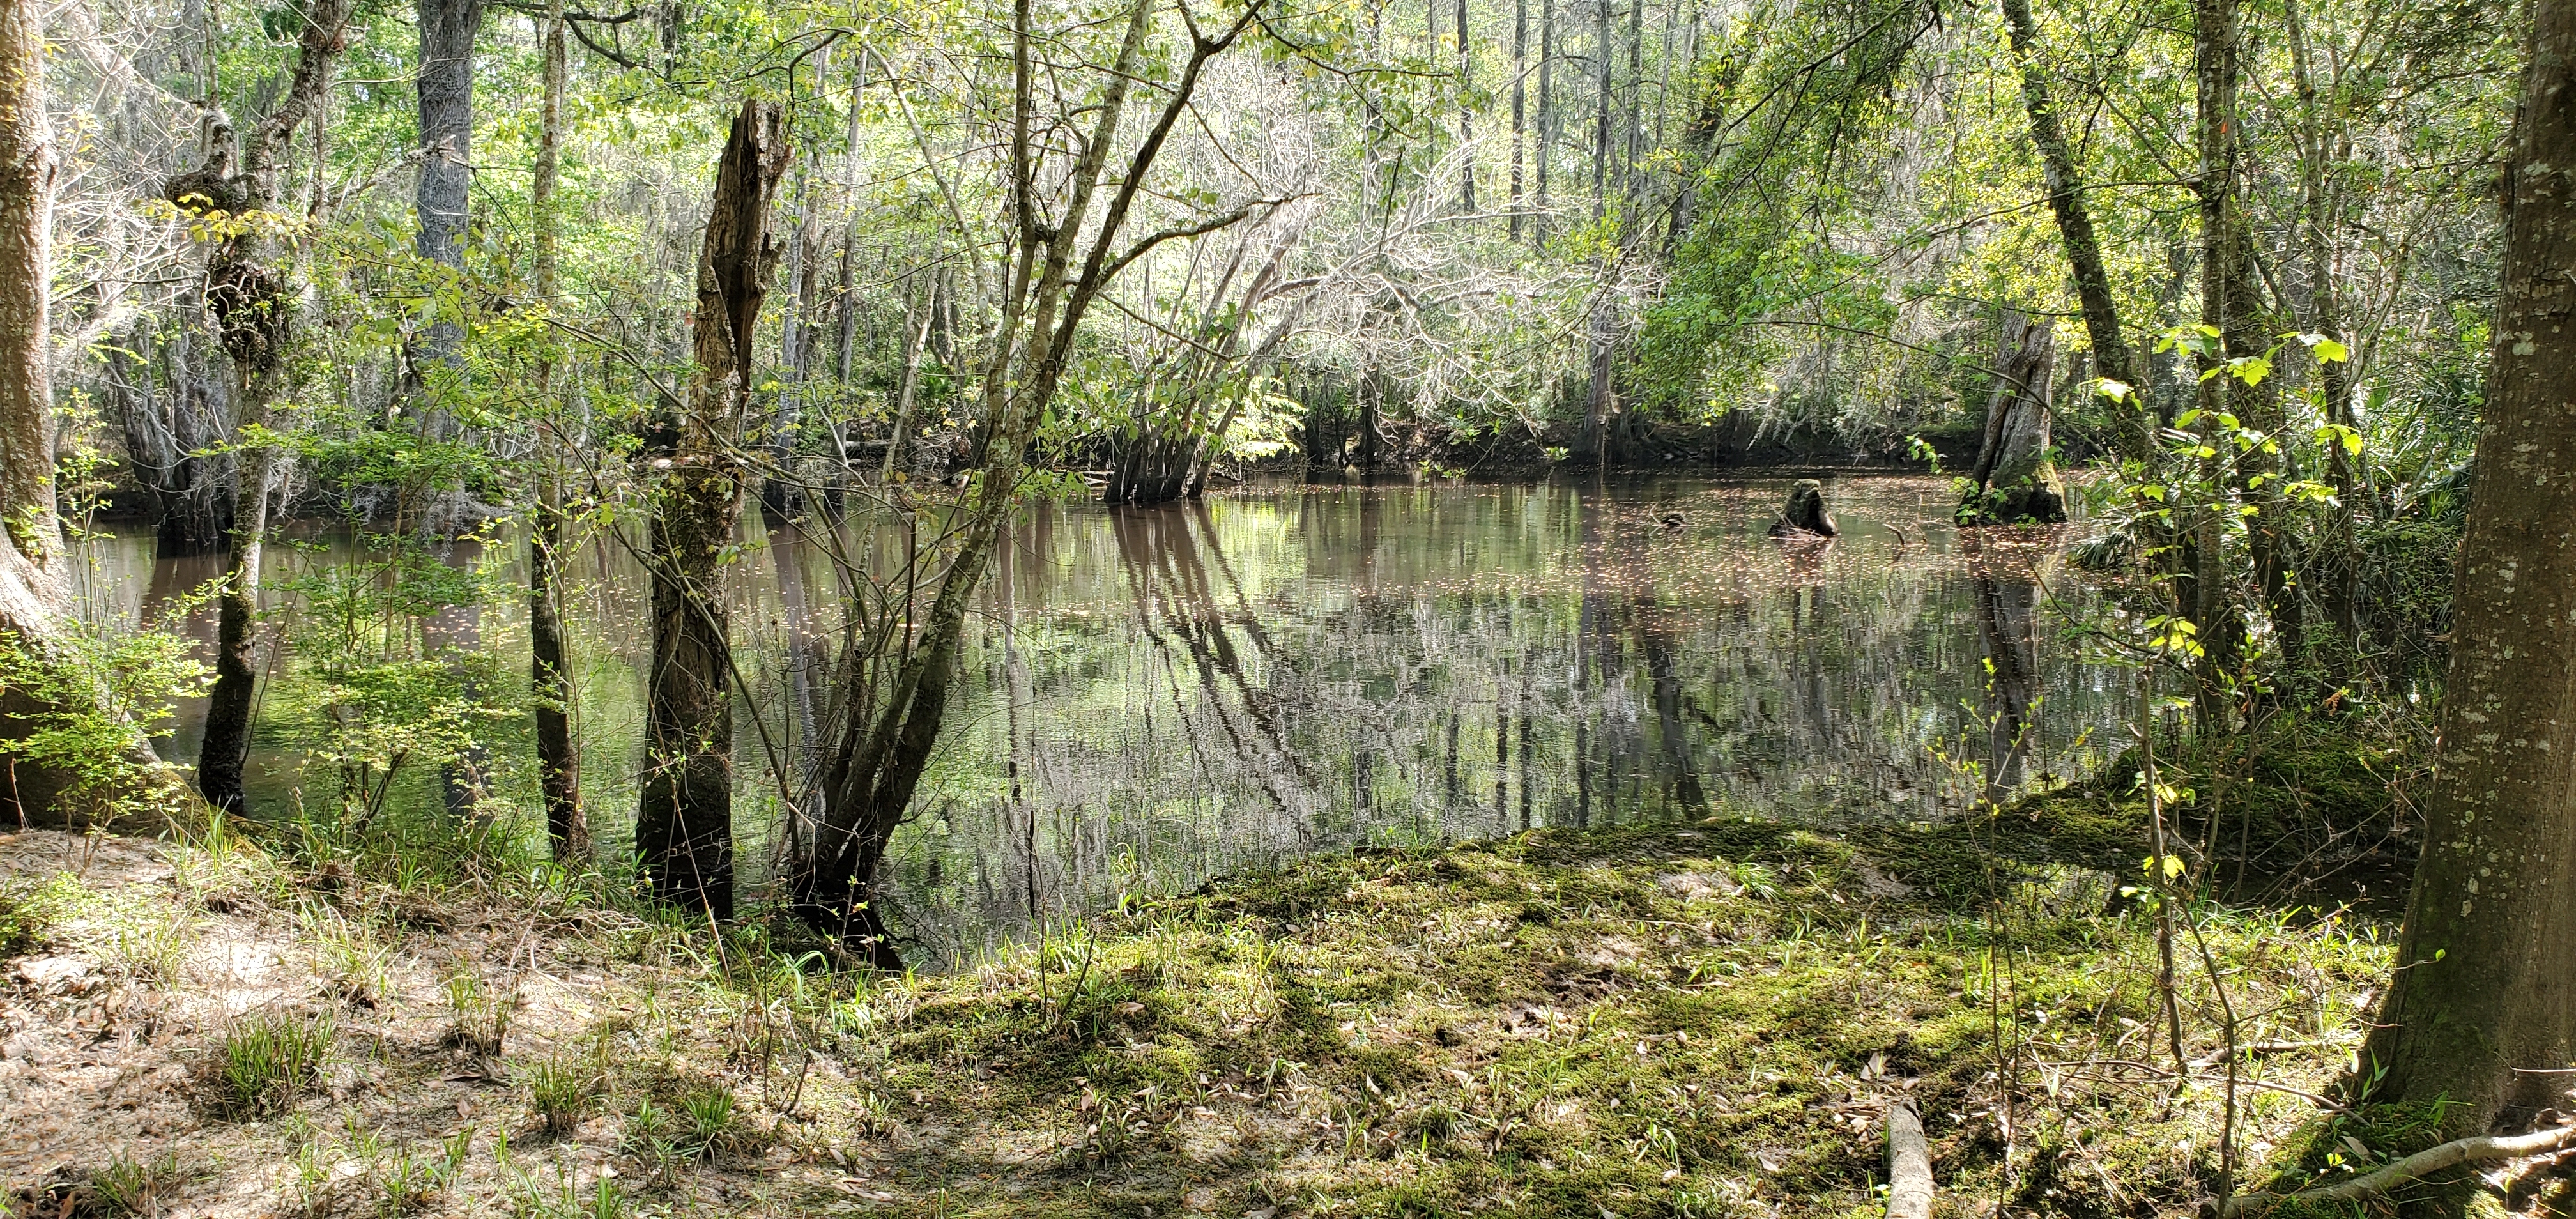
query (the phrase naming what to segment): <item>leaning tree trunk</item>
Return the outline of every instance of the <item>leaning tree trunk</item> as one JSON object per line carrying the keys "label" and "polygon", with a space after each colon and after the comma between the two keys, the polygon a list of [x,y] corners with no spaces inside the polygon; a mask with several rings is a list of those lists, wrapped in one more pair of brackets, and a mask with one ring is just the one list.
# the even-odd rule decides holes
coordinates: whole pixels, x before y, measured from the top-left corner
{"label": "leaning tree trunk", "polygon": [[2563,321],[2576,306],[2576,213],[2576,2],[2540,0],[2509,171],[2503,281],[2475,466],[2476,486],[2458,566],[2451,663],[2443,706],[2437,773],[2395,975],[2362,1062],[2386,1068],[2380,1098],[2421,1104],[2447,1097],[2448,1135],[2511,1127],[2544,1110],[2566,1108],[2567,1069],[2576,1063],[2576,755],[2576,533],[2576,418],[2566,387],[2576,379],[2576,334]]}
{"label": "leaning tree trunk", "polygon": [[780,251],[769,231],[771,204],[791,153],[778,104],[746,100],[734,119],[722,157],[699,262],[694,348],[699,373],[675,452],[656,492],[649,560],[654,641],[647,719],[648,762],[636,831],[637,852],[658,898],[712,918],[729,919],[733,913],[731,659],[719,564],[739,518],[744,469],[736,449],[746,408],[757,320]]}
{"label": "leaning tree trunk", "polygon": [[2058,225],[2099,376],[2130,388],[2124,404],[2141,418],[2119,432],[2124,455],[2144,460],[2154,453],[2154,418],[2146,403],[2133,354],[2123,334],[2102,253],[2077,176],[2074,160],[2064,135],[2046,73],[2036,59],[2037,28],[2028,0],[2001,0],[2013,53],[2020,62],[2020,74],[2033,142],[2039,152],[2048,201]]}
{"label": "leaning tree trunk", "polygon": [[2055,523],[2065,521],[2065,490],[2051,456],[2051,401],[2055,356],[2051,322],[2014,313],[2005,315],[1993,389],[1978,457],[1970,475],[1975,486],[1957,514],[1962,524]]}
{"label": "leaning tree trunk", "polygon": [[[269,409],[288,386],[299,324],[300,268],[295,247],[271,226],[253,225],[218,239],[209,257],[203,297],[208,317],[233,363],[236,442],[269,423]],[[233,517],[234,539],[217,599],[218,629],[215,670],[199,762],[199,788],[210,804],[230,814],[244,809],[243,769],[247,758],[255,681],[256,603],[268,509],[267,489],[278,456],[268,445],[247,445],[238,449]],[[239,216],[276,210],[282,173],[295,132],[326,98],[338,57],[344,50],[351,0],[314,0],[305,7],[298,52],[285,95],[235,152],[233,128],[218,115],[205,165],[169,180],[163,196],[186,211],[220,211]]]}

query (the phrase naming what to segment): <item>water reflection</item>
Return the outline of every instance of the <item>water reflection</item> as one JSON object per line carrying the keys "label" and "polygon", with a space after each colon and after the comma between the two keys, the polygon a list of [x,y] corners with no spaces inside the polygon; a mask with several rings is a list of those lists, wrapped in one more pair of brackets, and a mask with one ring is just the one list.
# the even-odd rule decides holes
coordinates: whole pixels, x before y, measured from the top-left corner
{"label": "water reflection", "polygon": [[[1972,558],[1940,518],[1950,493],[1937,479],[1848,476],[1827,486],[1843,535],[1828,545],[1769,539],[1787,481],[1644,479],[1597,485],[1278,486],[1154,509],[1034,504],[1007,539],[966,646],[957,707],[911,823],[896,838],[889,878],[917,959],[962,957],[1039,919],[1101,907],[1123,892],[1185,889],[1210,876],[1355,841],[1433,839],[1751,808],[1804,819],[1936,818],[2021,782],[2036,759],[2057,767],[2082,730],[2113,715],[2109,675],[2074,665],[2053,642],[2050,538],[1987,539]],[[745,865],[767,857],[779,807],[803,786],[768,777],[765,752],[793,773],[810,766],[847,584],[815,540],[771,522],[766,559],[730,568],[741,666],[754,693],[737,711]],[[617,850],[631,825],[646,653],[640,571],[611,541],[577,564],[569,598],[587,793],[604,850]],[[127,614],[200,580],[176,563],[146,567],[149,535],[107,543],[93,595]],[[491,798],[542,832],[524,741],[492,741]],[[524,658],[525,624],[514,601],[441,625],[442,633]],[[277,802],[306,780],[287,732],[271,727],[259,741],[254,794]],[[842,552],[902,551],[853,521]],[[492,545],[483,556],[514,580],[517,547]],[[1983,775],[1965,777],[1941,758],[1981,755]]]}

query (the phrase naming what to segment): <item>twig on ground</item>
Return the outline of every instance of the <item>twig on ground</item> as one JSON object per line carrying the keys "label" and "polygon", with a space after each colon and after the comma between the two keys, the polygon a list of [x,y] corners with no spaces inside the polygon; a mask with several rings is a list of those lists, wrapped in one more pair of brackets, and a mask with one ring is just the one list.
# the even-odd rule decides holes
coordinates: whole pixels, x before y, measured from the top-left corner
{"label": "twig on ground", "polygon": [[2449,1142],[2401,1159],[2370,1173],[2343,1182],[2282,1194],[2259,1192],[2225,1200],[2220,1207],[2221,1219],[2261,1214],[2284,1203],[2353,1201],[2381,1196],[2393,1188],[2462,1163],[2516,1158],[2558,1150],[2576,1138],[2576,1125],[2567,1125],[2516,1136],[2478,1136]]}

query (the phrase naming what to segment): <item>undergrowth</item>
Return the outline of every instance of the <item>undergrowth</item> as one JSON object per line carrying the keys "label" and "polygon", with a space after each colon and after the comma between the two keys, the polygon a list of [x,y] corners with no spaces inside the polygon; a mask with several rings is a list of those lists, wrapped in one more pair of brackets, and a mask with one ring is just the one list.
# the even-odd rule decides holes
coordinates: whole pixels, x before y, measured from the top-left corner
{"label": "undergrowth", "polygon": [[[1743,816],[1324,857],[1071,921],[947,975],[841,973],[790,921],[755,918],[719,934],[637,902],[621,883],[461,857],[402,860],[363,849],[306,857],[238,837],[174,848],[171,901],[293,938],[319,1010],[261,1009],[206,1034],[217,1111],[243,1122],[217,1161],[179,1144],[184,1165],[298,1202],[416,1214],[834,1214],[859,1203],[905,1214],[1065,1216],[1187,1212],[1292,1215],[1828,1216],[1868,1210],[1885,1176],[1880,1114],[1902,1097],[1924,1113],[1944,1193],[1991,1214],[2147,1215],[2197,1205],[2214,1186],[2223,1073],[2217,997],[2197,970],[2177,981],[2182,1055],[2162,1024],[2154,939],[2115,799],[2080,819],[2061,803],[1938,825],[1861,825],[1833,834]],[[2244,1174],[2352,1168],[2315,1157],[2315,1100],[2344,1066],[2388,957],[2387,924],[2347,909],[2202,903],[2187,911],[2238,1005]],[[347,1135],[292,1134],[282,1151],[257,1123],[276,1117]],[[546,1151],[523,1162],[509,1148],[543,1135]]]}

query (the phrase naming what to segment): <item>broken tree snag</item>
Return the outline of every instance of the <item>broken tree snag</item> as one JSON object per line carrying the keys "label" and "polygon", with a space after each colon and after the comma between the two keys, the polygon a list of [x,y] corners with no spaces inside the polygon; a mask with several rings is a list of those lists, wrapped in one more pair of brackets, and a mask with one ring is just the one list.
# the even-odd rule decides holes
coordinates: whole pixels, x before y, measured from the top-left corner
{"label": "broken tree snag", "polygon": [[1835,537],[1838,532],[1834,519],[1827,510],[1822,492],[1822,483],[1815,479],[1800,479],[1792,486],[1780,519],[1772,524],[1768,532],[1774,537]]}
{"label": "broken tree snag", "polygon": [[2005,314],[1995,371],[1996,381],[1971,482],[1975,484],[1957,513],[1961,525],[2060,523],[2066,519],[2065,488],[2054,465],[2051,432],[2051,397],[2056,358],[2052,323],[2014,313]]}
{"label": "broken tree snag", "polygon": [[2362,1201],[2381,1197],[2394,1188],[2464,1163],[2512,1159],[2557,1151],[2576,1142],[2576,1125],[2566,1125],[2517,1136],[2484,1136],[2462,1139],[2436,1146],[2344,1182],[2282,1194],[2258,1192],[2226,1200],[2220,1207],[2221,1219],[2260,1215],[2282,1205]]}
{"label": "broken tree snag", "polygon": [[1910,1100],[1891,1101],[1884,1112],[1888,1132],[1890,1188],[1886,1219],[1930,1219],[1935,1191],[1928,1146],[1919,1116]]}
{"label": "broken tree snag", "polygon": [[743,469],[737,449],[746,406],[756,320],[781,251],[767,229],[771,205],[790,153],[779,105],[746,100],[735,118],[722,156],[699,262],[693,345],[699,372],[672,455],[658,461],[649,552],[654,657],[648,685],[647,760],[636,830],[636,852],[658,898],[705,917],[728,920],[733,912],[731,660],[719,562],[739,518]]}

